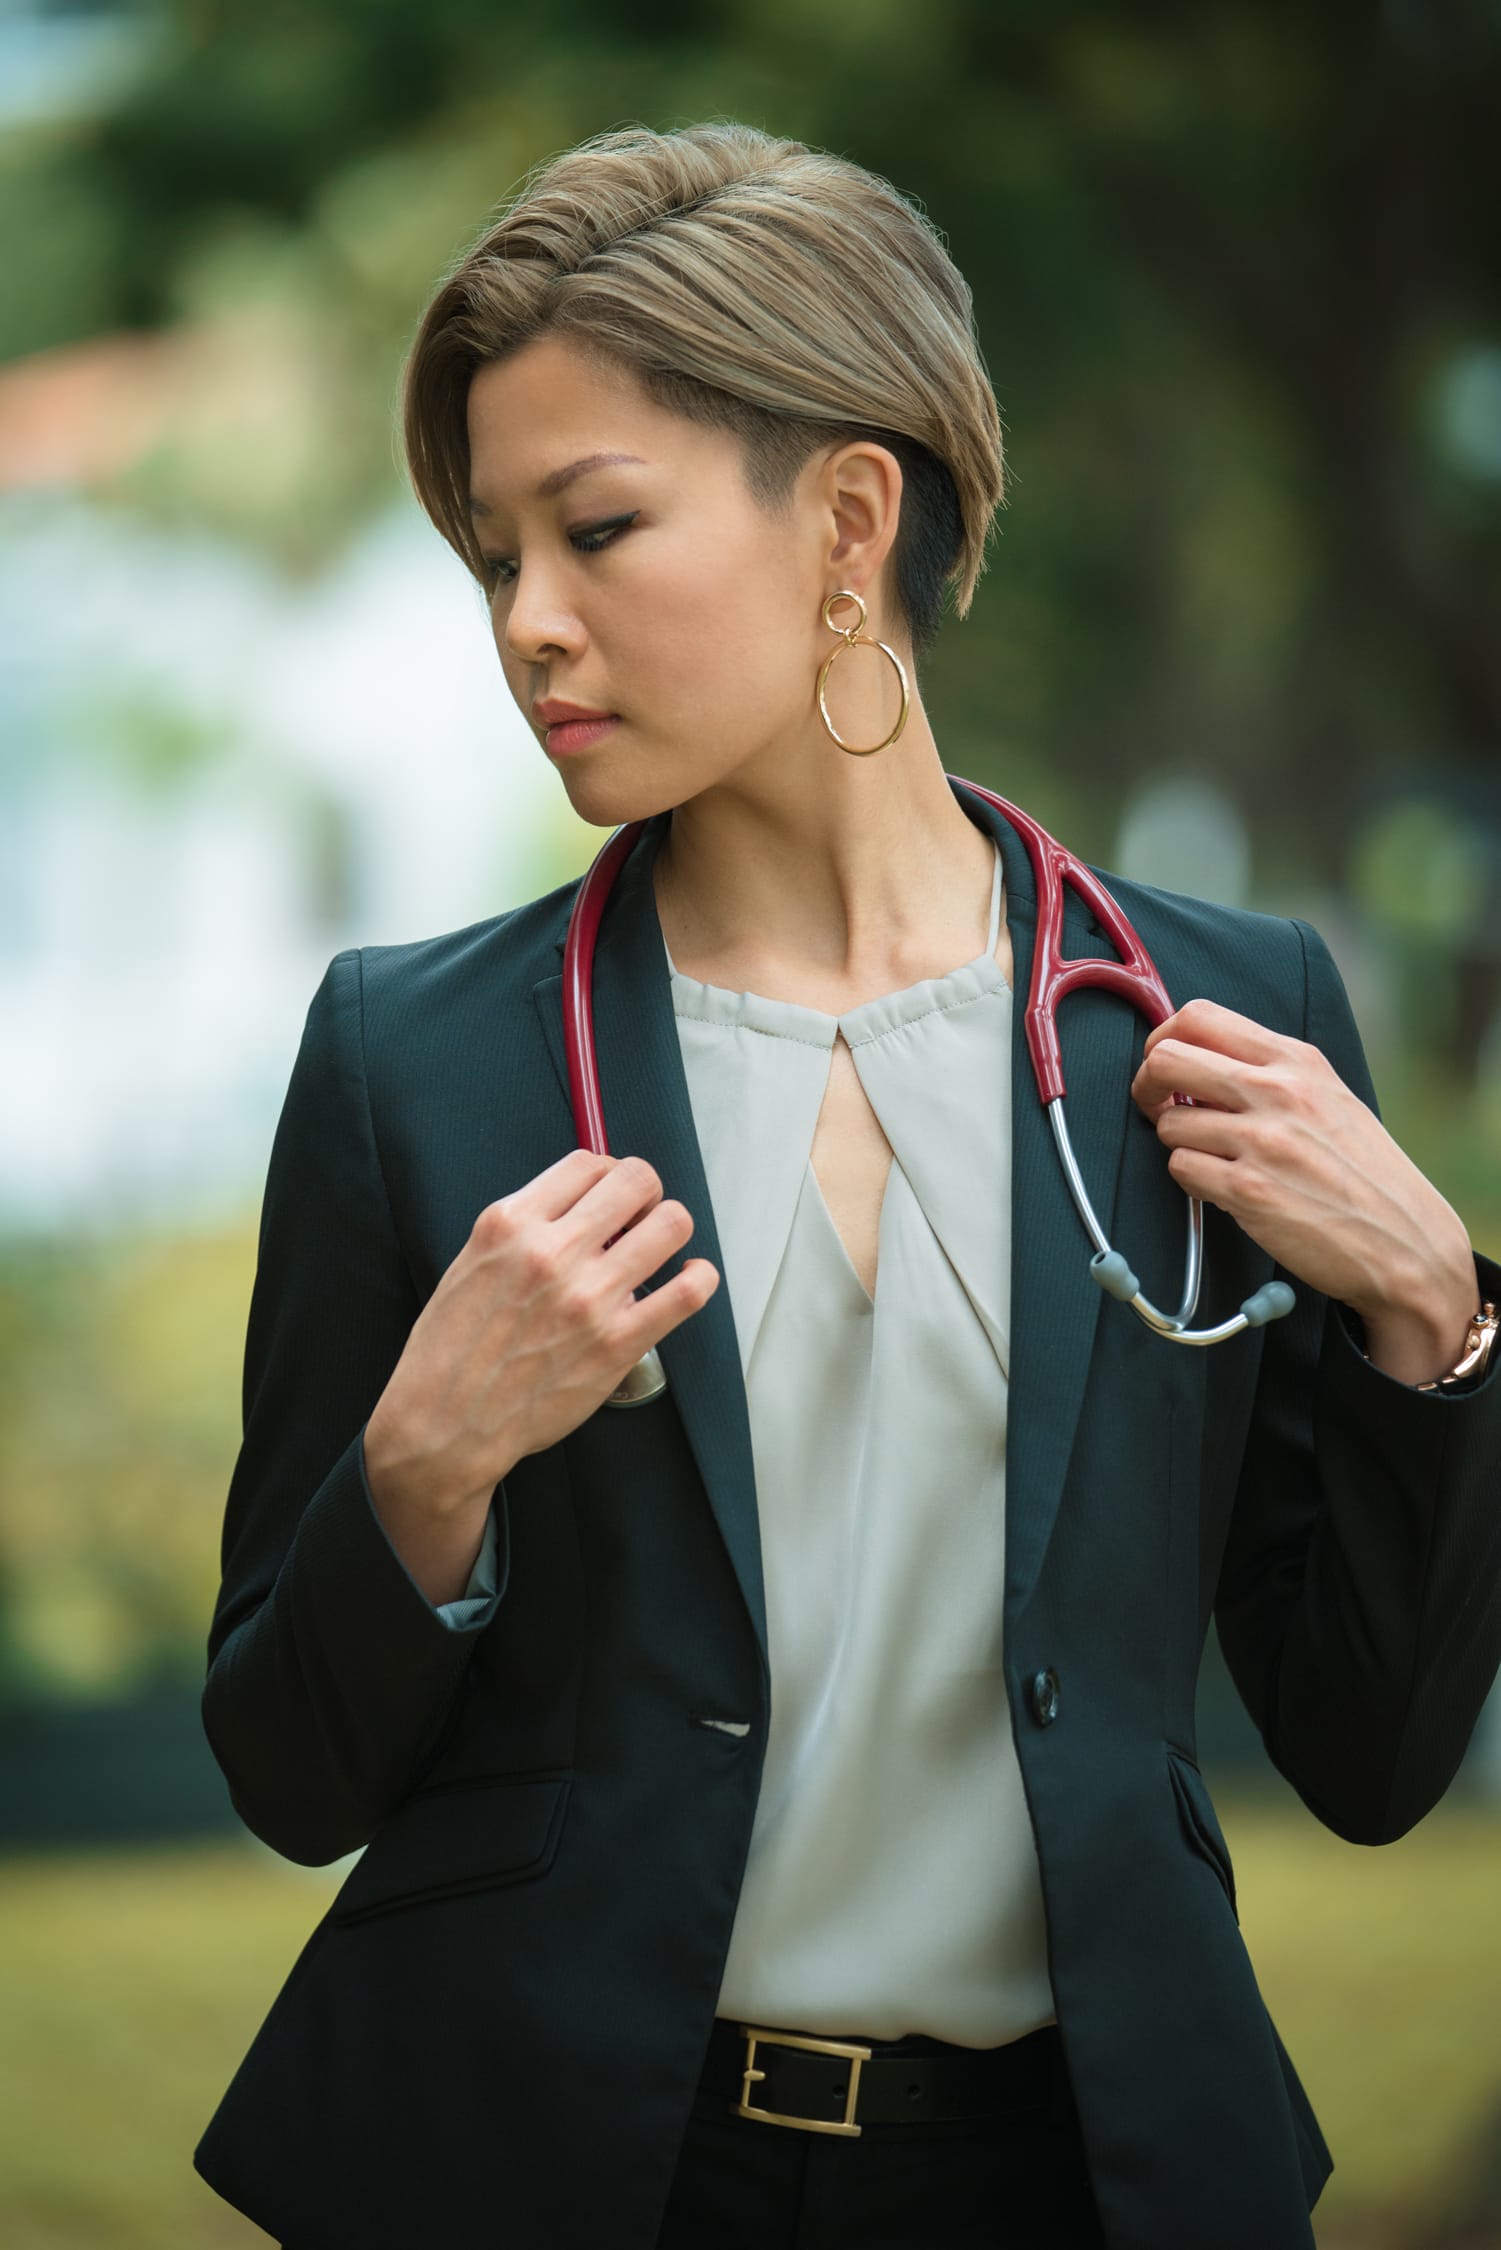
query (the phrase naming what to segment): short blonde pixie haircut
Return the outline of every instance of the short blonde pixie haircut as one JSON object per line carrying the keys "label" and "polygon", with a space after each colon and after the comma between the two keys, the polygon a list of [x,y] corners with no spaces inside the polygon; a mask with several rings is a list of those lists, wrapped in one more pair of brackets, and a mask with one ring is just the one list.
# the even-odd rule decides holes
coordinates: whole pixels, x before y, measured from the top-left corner
{"label": "short blonde pixie haircut", "polygon": [[635,126],[597,134],[536,168],[441,282],[417,329],[402,376],[402,426],[409,472],[420,503],[476,579],[488,583],[470,519],[467,395],[474,372],[547,332],[632,371],[656,404],[741,436],[747,488],[773,514],[787,506],[799,469],[819,445],[867,437],[887,445],[903,467],[904,493],[893,559],[894,590],[918,656],[932,643],[950,585],[959,617],[968,613],[1004,480],[1001,420],[974,330],[972,295],[928,217],[885,180],[850,161],[733,121],[709,121],[666,133]]}

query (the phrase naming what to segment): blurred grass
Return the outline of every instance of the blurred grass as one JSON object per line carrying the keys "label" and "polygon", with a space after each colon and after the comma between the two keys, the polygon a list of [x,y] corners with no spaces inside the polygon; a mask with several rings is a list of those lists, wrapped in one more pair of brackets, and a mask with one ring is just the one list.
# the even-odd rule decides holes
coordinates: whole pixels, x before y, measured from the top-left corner
{"label": "blurred grass", "polygon": [[0,1864],[0,2204],[0,2240],[11,2250],[235,2250],[271,2239],[214,2193],[191,2168],[191,2151],[300,1947],[338,1883],[339,1871],[295,1869],[248,1842],[119,1852],[23,1854]]}
{"label": "blurred grass", "polygon": [[[8,2250],[237,2250],[270,2239],[216,2196],[191,2169],[191,2150],[342,1872],[284,1864],[250,1842],[106,1854],[35,1854],[0,1862],[0,2237]],[[1333,2148],[1337,2167],[1316,2211],[1320,2250],[1431,2250],[1440,2211],[1501,2099],[1496,1993],[1501,1987],[1501,1818],[1462,1805],[1442,1806],[1409,1837],[1375,1851],[1343,1844],[1302,1812],[1226,1796],[1219,1807],[1235,1860],[1245,1935],[1264,1993]],[[1471,2231],[1466,2250],[1501,2238]]]}
{"label": "blurred grass", "polygon": [[[1332,2250],[1369,2243],[1385,2250],[1433,2250],[1441,2235],[1441,2216],[1458,2208],[1501,2114],[1501,1818],[1492,1809],[1455,1802],[1441,1805],[1409,1835],[1379,1849],[1350,1845],[1302,1813],[1215,1791],[1235,1865],[1242,1929],[1265,1999],[1321,2123],[1336,2165],[1317,2207],[1320,2243]],[[1501,2227],[1464,2234],[1466,2250],[1501,2244]]]}

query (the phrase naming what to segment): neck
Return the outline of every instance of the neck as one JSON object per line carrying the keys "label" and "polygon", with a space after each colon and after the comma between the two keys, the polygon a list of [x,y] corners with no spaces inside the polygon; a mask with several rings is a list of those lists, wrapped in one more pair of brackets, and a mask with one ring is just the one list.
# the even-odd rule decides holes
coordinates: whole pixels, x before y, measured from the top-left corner
{"label": "neck", "polygon": [[795,996],[807,988],[810,1005],[852,1005],[856,996],[896,989],[975,957],[986,940],[995,858],[993,839],[956,801],[922,712],[915,706],[899,743],[865,761],[825,744],[826,756],[802,760],[774,793],[737,774],[676,806],[654,862],[653,880],[659,920],[676,965],[704,981]]}

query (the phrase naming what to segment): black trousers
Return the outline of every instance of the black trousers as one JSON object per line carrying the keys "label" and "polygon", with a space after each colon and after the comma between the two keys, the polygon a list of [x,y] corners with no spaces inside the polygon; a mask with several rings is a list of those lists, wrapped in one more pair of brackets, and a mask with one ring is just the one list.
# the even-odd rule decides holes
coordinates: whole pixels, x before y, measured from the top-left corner
{"label": "black trousers", "polygon": [[[1048,2250],[1106,2250],[1056,2025],[1031,2036],[1037,2073],[993,2115],[981,2121],[867,2124],[855,2140],[730,2115],[723,2094],[697,2094],[655,2250],[1001,2250],[1002,2245],[1046,2245]],[[909,2042],[873,2042],[882,2053],[904,2052]]]}

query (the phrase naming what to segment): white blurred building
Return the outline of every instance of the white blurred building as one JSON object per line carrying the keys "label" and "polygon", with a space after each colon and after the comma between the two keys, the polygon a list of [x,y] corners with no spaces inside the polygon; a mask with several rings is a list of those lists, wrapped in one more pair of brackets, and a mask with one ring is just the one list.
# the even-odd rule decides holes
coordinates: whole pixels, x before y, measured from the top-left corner
{"label": "white blurred building", "polygon": [[331,956],[346,946],[418,939],[501,911],[583,865],[585,831],[505,686],[479,593],[412,503],[396,507],[319,587],[292,589],[229,547],[148,530],[64,493],[30,491],[0,501],[0,1053],[0,1230],[14,1234],[145,1223],[206,1223],[255,1199],[308,1002]]}

